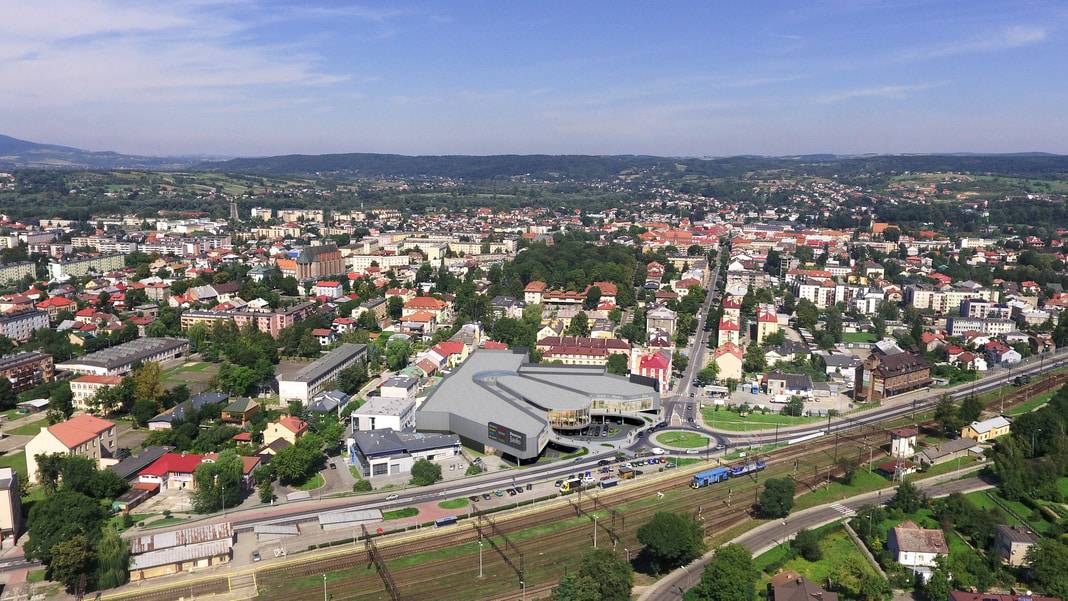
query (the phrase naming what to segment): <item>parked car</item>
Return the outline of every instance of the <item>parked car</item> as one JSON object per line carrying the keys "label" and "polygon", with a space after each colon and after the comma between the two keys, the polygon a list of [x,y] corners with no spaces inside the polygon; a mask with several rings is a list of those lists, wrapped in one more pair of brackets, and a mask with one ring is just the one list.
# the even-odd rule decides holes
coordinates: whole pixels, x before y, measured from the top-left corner
{"label": "parked car", "polygon": [[253,551],[251,554],[251,561],[254,562],[258,562],[262,560],[260,553],[257,551]]}
{"label": "parked car", "polygon": [[483,500],[487,501],[491,499],[492,498],[490,494],[488,493],[483,493],[482,496]]}
{"label": "parked car", "polygon": [[494,491],[494,495],[498,497],[500,497],[504,494],[502,490],[498,489],[499,490]]}
{"label": "parked car", "polygon": [[478,496],[474,495],[470,496],[469,495],[468,500],[471,502],[476,502],[479,500]]}

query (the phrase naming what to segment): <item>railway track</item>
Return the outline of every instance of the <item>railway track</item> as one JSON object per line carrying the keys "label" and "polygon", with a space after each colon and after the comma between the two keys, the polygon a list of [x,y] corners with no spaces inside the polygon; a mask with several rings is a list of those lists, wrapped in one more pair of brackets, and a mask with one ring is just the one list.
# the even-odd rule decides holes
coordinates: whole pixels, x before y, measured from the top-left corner
{"label": "railway track", "polygon": [[[592,543],[591,523],[575,509],[575,504],[587,513],[595,511],[594,503],[623,510],[625,523],[614,545],[617,552],[627,552],[633,559],[640,550],[635,531],[657,511],[680,511],[698,514],[709,537],[745,521],[763,480],[772,476],[793,475],[800,488],[815,489],[837,474],[836,458],[855,454],[863,462],[884,454],[880,447],[885,441],[885,431],[879,426],[861,425],[808,442],[778,449],[766,454],[767,469],[753,477],[729,481],[731,485],[692,490],[687,485],[694,470],[685,469],[644,486],[626,486],[570,499],[569,503],[511,517],[506,512],[491,517],[505,536],[516,537],[515,546],[522,552],[527,594],[520,590],[518,574],[487,545],[483,550],[483,579],[478,579],[478,535],[472,527],[460,527],[423,540],[391,542],[388,536],[377,543],[406,601],[442,599],[443,586],[464,584],[465,598],[510,600],[546,596],[560,576],[562,561],[578,558]],[[327,573],[326,590],[329,601],[366,601],[389,598],[361,545],[353,551],[255,571],[262,598],[271,601],[318,601],[323,589],[309,581]],[[181,598],[229,592],[229,576],[202,579],[192,584],[123,595],[122,601],[171,601]],[[1066,383],[1068,374],[1056,374],[1015,389],[1002,399],[990,399],[985,406],[1009,408]],[[610,535],[601,530],[601,545],[613,545]],[[670,493],[661,503],[653,495],[657,491]],[[528,535],[536,528],[546,528],[545,532]],[[552,524],[568,524],[553,531]],[[927,420],[918,425],[930,426],[934,420]]]}

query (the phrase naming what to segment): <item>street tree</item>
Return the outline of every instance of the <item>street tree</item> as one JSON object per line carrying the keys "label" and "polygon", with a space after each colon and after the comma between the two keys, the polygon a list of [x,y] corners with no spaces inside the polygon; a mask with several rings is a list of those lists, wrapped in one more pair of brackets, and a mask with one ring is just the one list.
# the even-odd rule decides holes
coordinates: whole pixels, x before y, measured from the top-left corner
{"label": "street tree", "polygon": [[98,589],[108,589],[123,585],[128,581],[130,558],[128,543],[120,537],[118,530],[113,525],[105,528],[96,549],[97,576],[96,581]]}
{"label": "street tree", "polygon": [[705,549],[703,530],[693,517],[689,515],[664,512],[657,512],[652,519],[640,528],[637,533],[637,538],[645,547],[643,551],[647,556],[650,564],[656,573],[686,564],[701,555]]}
{"label": "street tree", "polygon": [[795,482],[790,476],[780,478],[771,478],[766,481],[764,489],[759,495],[758,512],[761,517],[768,518],[782,518],[788,516],[794,504]]}
{"label": "street tree", "polygon": [[705,569],[699,582],[686,596],[687,601],[754,601],[756,584],[758,573],[753,564],[751,553],[743,546],[736,544],[729,544],[717,550]]}

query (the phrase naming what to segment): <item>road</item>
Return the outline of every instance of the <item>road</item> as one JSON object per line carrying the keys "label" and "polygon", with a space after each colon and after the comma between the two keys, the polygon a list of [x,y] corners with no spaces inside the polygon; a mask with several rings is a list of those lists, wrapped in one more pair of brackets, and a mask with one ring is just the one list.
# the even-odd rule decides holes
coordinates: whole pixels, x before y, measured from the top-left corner
{"label": "road", "polygon": [[[791,538],[802,529],[812,529],[854,515],[859,508],[875,503],[884,504],[892,494],[887,490],[855,496],[836,503],[815,507],[790,516],[784,521],[773,521],[748,531],[730,542],[741,544],[751,551],[755,556]],[[689,565],[674,571],[646,589],[638,596],[638,601],[680,601],[685,592],[699,581],[702,571],[713,556],[712,551]],[[928,481],[920,480],[915,483],[931,497],[946,496],[955,492],[968,492],[993,487],[990,483],[976,477],[958,480],[942,481],[938,477]]]}

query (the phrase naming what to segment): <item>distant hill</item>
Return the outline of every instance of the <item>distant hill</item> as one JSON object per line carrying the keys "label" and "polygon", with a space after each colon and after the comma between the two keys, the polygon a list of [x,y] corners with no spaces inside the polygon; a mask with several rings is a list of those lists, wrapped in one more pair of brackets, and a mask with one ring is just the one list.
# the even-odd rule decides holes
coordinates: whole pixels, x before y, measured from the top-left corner
{"label": "distant hill", "polygon": [[178,169],[188,167],[196,160],[185,158],[137,156],[105,151],[88,151],[71,147],[31,142],[0,134],[0,168],[97,169],[136,169],[157,170]]}
{"label": "distant hill", "polygon": [[196,170],[279,176],[285,175],[359,177],[442,177],[479,180],[523,175],[557,181],[599,179],[628,175],[653,174],[669,178],[691,174],[718,177],[736,176],[752,171],[780,169],[830,177],[868,174],[933,171],[956,171],[1014,176],[1068,178],[1068,156],[1034,152],[1001,154],[951,153],[942,154],[854,155],[812,154],[778,157],[751,155],[699,158],[638,155],[437,155],[413,156],[392,154],[356,153],[312,155],[286,155],[215,160],[185,157],[154,157],[85,150],[64,146],[37,143],[0,135],[0,168]]}
{"label": "distant hill", "polygon": [[825,176],[911,171],[957,171],[1006,175],[1068,178],[1068,156],[1038,153],[988,154],[879,155],[846,156],[829,154],[815,154],[786,157],[739,156],[716,158],[679,158],[625,155],[596,156],[586,155],[567,155],[413,156],[386,154],[351,153],[315,155],[287,155],[200,163],[194,167],[201,170],[276,175],[331,175],[373,177],[448,177],[468,179],[484,179],[522,175],[551,179],[574,179],[605,178],[632,173],[650,172],[666,175],[696,174],[717,177],[737,175],[753,170],[770,169],[787,169]]}

